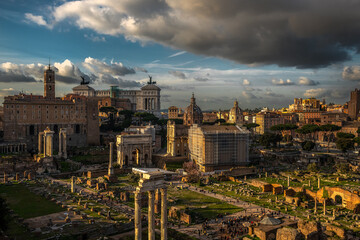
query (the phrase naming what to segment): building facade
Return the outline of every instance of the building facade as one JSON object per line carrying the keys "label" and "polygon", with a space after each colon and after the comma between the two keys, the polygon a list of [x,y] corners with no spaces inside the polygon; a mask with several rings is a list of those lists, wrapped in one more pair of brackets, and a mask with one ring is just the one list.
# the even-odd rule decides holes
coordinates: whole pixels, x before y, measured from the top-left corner
{"label": "building facade", "polygon": [[351,92],[350,96],[350,100],[348,104],[348,113],[349,117],[353,120],[357,120],[359,116],[360,108],[360,90],[356,89],[355,90]]}
{"label": "building facade", "polygon": [[188,136],[189,148],[189,159],[195,162],[201,172],[206,172],[218,170],[229,169],[233,167],[247,165],[249,162],[249,132],[236,125],[206,125],[200,126],[195,124],[190,127]]}
{"label": "building facade", "polygon": [[260,134],[264,134],[266,132],[270,131],[270,129],[272,126],[285,123],[284,119],[281,115],[274,112],[273,112],[263,111],[265,112],[260,112],[256,114],[256,123],[260,125],[255,129],[256,133]]}
{"label": "building facade", "polygon": [[156,87],[156,82],[152,81],[151,76],[150,79],[147,83],[148,84],[144,86],[139,90],[127,90],[121,89],[117,86],[111,86],[109,90],[96,90],[92,88],[86,84],[82,84],[73,88],[73,93],[82,96],[93,96],[99,98],[99,99],[104,98],[125,99],[129,99],[131,104],[131,111],[142,111],[152,113],[158,116],[160,115],[161,102],[160,101],[160,93],[161,89],[157,86]]}
{"label": "building facade", "polygon": [[67,144],[71,146],[99,145],[100,141],[99,125],[97,101],[87,97],[69,94],[62,98],[55,98],[55,73],[50,67],[44,71],[44,96],[38,95],[27,95],[22,93],[18,95],[4,97],[4,141],[9,142],[22,142],[26,143],[29,150],[33,150],[37,149],[38,134],[48,127],[55,132],[54,141],[54,146],[57,147],[58,133],[61,128],[66,128],[68,135]]}
{"label": "building facade", "polygon": [[188,146],[188,131],[189,127],[184,125],[178,124],[177,124],[173,121],[169,120],[167,124],[167,155],[170,156],[188,156],[189,151]]}

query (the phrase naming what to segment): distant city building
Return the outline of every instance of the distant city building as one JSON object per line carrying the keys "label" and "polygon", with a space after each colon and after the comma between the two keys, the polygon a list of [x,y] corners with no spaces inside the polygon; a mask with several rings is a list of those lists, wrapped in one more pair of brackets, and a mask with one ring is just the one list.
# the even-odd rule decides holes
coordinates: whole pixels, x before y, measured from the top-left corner
{"label": "distant city building", "polygon": [[91,98],[70,94],[62,98],[55,98],[55,72],[49,67],[44,72],[44,96],[38,95],[27,95],[22,93],[17,95],[5,97],[3,105],[4,107],[4,119],[3,123],[4,133],[4,140],[8,142],[22,142],[26,143],[29,149],[37,149],[38,134],[48,128],[55,132],[54,139],[54,147],[58,146],[58,133],[61,128],[67,128],[67,145],[72,146],[99,145],[100,141],[98,110],[97,101]]}
{"label": "distant city building", "polygon": [[160,109],[161,105],[160,98],[160,93],[161,89],[157,86],[156,87],[156,82],[152,81],[151,76],[150,79],[147,83],[148,84],[144,86],[139,90],[127,90],[121,89],[117,86],[111,86],[109,90],[96,90],[89,86],[83,81],[80,85],[73,88],[73,93],[82,96],[90,96],[100,98],[128,99],[130,100],[131,104],[131,111],[142,111],[152,113],[160,117]]}
{"label": "distant city building", "polygon": [[351,92],[350,96],[350,100],[348,104],[348,113],[349,117],[353,120],[357,120],[359,116],[360,106],[360,90],[359,90],[356,88],[355,90]]}
{"label": "distant city building", "polygon": [[266,132],[270,131],[270,129],[272,126],[285,123],[284,118],[282,115],[275,112],[263,111],[265,112],[260,112],[256,114],[256,123],[260,125],[254,129],[259,134],[263,134]]}
{"label": "distant city building", "polygon": [[233,108],[230,109],[229,114],[229,120],[227,120],[231,123],[242,124],[244,123],[244,118],[243,113],[238,104],[238,101],[235,101],[234,104]]}
{"label": "distant city building", "polygon": [[211,123],[216,121],[217,120],[218,120],[217,116],[217,112],[203,112],[203,122],[207,122]]}
{"label": "distant city building", "polygon": [[326,104],[324,99],[323,102],[315,98],[304,99],[300,98],[294,98],[294,103],[295,104],[289,105],[289,111],[292,112],[303,112],[318,111],[322,110],[322,105]]}
{"label": "distant city building", "polygon": [[182,108],[179,108],[175,106],[172,106],[168,108],[168,119],[183,119],[183,115],[184,115],[181,109]]}
{"label": "distant city building", "polygon": [[233,167],[245,165],[249,163],[249,132],[236,125],[204,125],[200,126],[195,124],[190,127],[188,135],[189,149],[189,159],[195,162],[201,172],[206,172],[218,170],[229,169]]}
{"label": "distant city building", "polygon": [[195,96],[194,98],[194,94],[192,94],[191,101],[190,105],[185,109],[183,120],[183,124],[187,126],[191,126],[193,124],[202,124],[203,120],[203,115],[201,110],[199,106],[197,106]]}
{"label": "distant city building", "polygon": [[189,151],[188,148],[188,131],[189,127],[184,125],[178,124],[177,124],[173,121],[169,120],[167,124],[167,152],[168,156],[187,156]]}

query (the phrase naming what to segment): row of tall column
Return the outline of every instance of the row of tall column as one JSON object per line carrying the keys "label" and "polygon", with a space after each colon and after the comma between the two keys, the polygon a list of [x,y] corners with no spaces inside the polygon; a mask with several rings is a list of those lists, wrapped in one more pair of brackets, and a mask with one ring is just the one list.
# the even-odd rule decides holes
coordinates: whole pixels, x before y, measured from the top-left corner
{"label": "row of tall column", "polygon": [[[155,190],[150,190],[152,191],[148,191],[148,240],[155,240],[155,208],[154,204],[155,194]],[[161,196],[161,240],[167,240],[167,188],[160,188]],[[141,231],[142,233],[141,216],[141,192],[136,190],[135,195],[135,240],[141,240],[142,236]]]}
{"label": "row of tall column", "polygon": [[53,136],[54,132],[52,131],[47,127],[44,132],[39,133],[38,138],[38,153],[40,154],[44,154],[44,157],[52,157],[53,155]]}
{"label": "row of tall column", "polygon": [[27,150],[27,145],[24,143],[19,143],[17,144],[4,144],[0,145],[0,153],[15,153],[26,152]]}
{"label": "row of tall column", "polygon": [[143,103],[144,101],[144,110],[159,110],[158,103],[158,102],[157,98],[144,98]]}

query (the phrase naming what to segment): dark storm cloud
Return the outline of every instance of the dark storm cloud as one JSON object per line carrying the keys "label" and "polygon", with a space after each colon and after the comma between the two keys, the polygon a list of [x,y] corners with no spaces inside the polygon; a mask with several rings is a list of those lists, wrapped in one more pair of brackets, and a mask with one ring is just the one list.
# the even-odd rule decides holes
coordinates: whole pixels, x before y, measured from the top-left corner
{"label": "dark storm cloud", "polygon": [[11,72],[5,72],[0,70],[0,82],[22,82],[27,83],[32,82],[36,82],[36,81],[33,77],[29,76],[21,75],[23,74],[15,74]]}
{"label": "dark storm cloud", "polygon": [[351,59],[352,52],[360,52],[360,1],[342,0],[304,0],[300,1],[278,0],[229,0],[225,1],[215,0],[150,0],[123,1],[109,0],[105,2],[97,1],[74,1],[66,2],[53,9],[51,22],[46,23],[37,21],[43,17],[34,15],[31,21],[40,25],[53,25],[62,21],[69,20],[80,28],[90,28],[101,34],[105,34],[114,36],[123,35],[130,40],[138,40],[143,42],[152,41],[179,49],[198,54],[229,59],[244,64],[252,65],[275,64],[282,66],[294,66],[298,68],[319,68]]}

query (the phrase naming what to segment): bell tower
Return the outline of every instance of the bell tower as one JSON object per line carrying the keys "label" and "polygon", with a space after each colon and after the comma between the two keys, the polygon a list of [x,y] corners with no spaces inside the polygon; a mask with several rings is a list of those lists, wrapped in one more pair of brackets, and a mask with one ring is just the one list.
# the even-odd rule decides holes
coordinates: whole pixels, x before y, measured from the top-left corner
{"label": "bell tower", "polygon": [[48,70],[47,68],[44,72],[44,97],[48,99],[55,99],[55,73],[51,68],[49,63]]}

